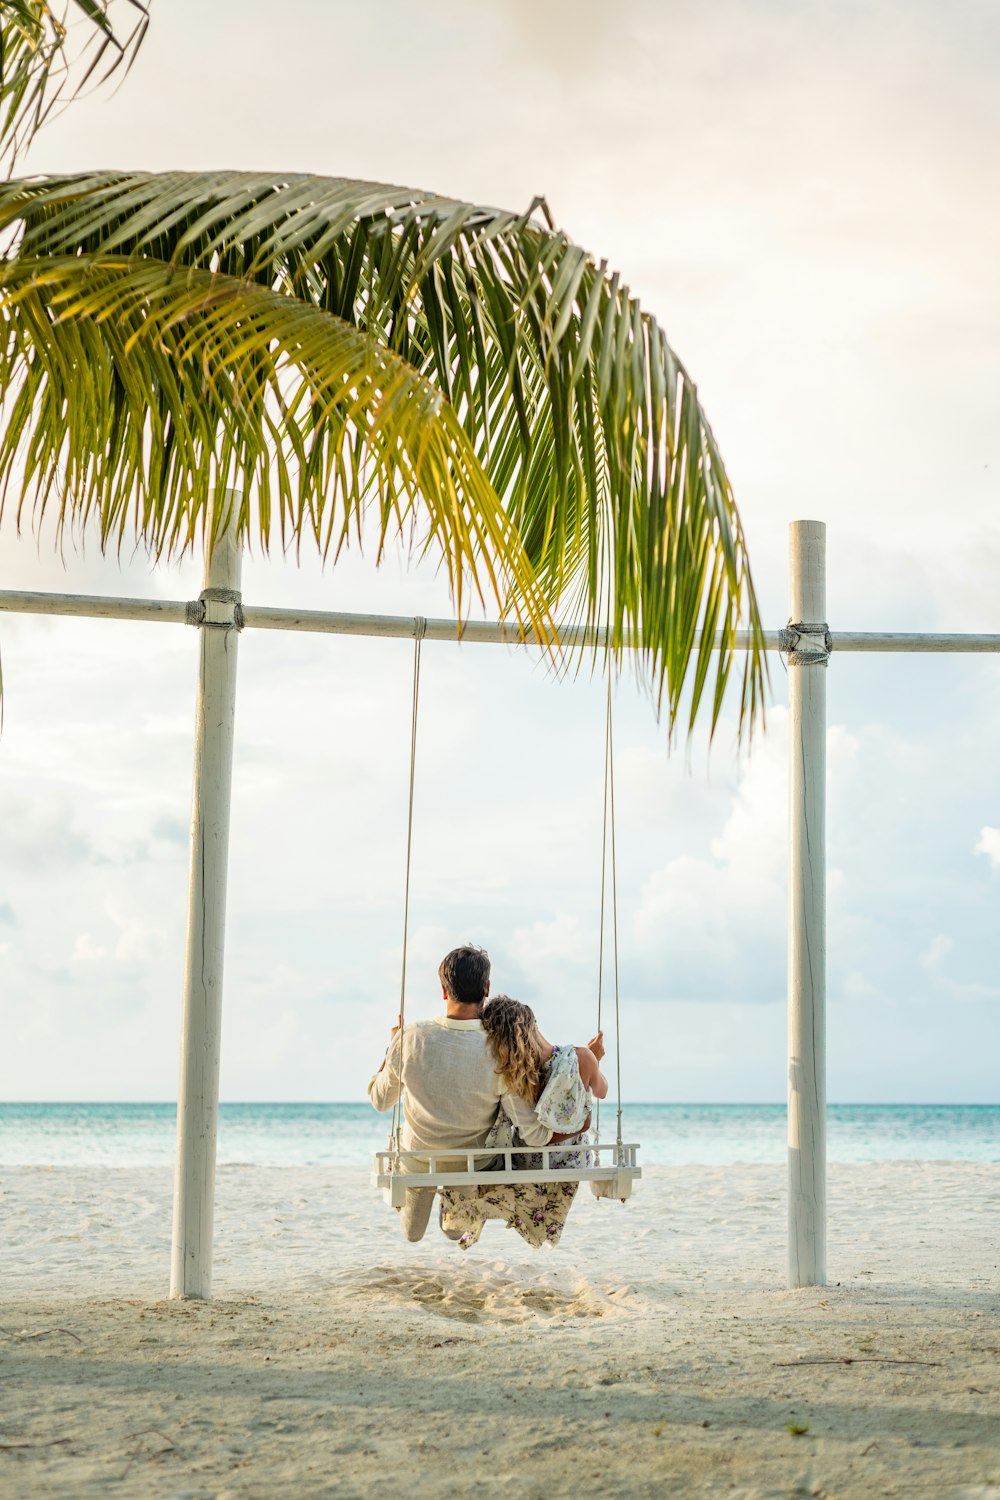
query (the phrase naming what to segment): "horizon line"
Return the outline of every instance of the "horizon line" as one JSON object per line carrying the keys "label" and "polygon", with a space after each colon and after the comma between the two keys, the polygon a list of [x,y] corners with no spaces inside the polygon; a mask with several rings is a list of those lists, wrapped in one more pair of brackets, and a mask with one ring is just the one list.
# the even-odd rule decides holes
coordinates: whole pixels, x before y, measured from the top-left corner
{"label": "horizon line", "polygon": [[[999,1100],[981,1100],[970,1101],[952,1100],[907,1100],[901,1101],[881,1100],[827,1100],[827,1108],[1000,1108]],[[668,1100],[629,1100],[623,1102],[622,1108],[675,1107],[731,1108],[787,1108],[787,1100],[747,1100],[725,1101],[672,1099]],[[86,1105],[123,1105],[176,1107],[177,1099],[0,1099],[0,1108],[7,1106]],[[220,1100],[220,1105],[266,1106],[289,1105],[308,1107],[345,1105],[363,1107],[369,1101],[362,1099],[236,1099]],[[377,1119],[379,1113],[373,1109],[373,1116]]]}

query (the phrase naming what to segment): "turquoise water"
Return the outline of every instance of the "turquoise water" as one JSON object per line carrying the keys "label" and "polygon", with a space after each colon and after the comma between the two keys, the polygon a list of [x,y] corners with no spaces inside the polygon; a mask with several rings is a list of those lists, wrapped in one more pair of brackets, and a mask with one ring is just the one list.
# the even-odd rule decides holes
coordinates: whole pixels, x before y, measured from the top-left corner
{"label": "turquoise water", "polygon": [[[0,1165],[170,1166],[174,1157],[174,1104],[0,1104]],[[374,1150],[385,1146],[387,1125],[366,1103],[276,1104],[229,1103],[221,1105],[218,1162],[298,1166],[365,1165]],[[940,1160],[1000,1162],[1000,1105],[834,1105],[829,1108],[828,1156],[831,1161]],[[629,1106],[624,1116],[624,1137],[642,1144],[642,1160],[648,1164],[721,1164],[731,1162],[782,1162],[785,1158],[785,1107],[776,1105],[701,1105],[639,1104]],[[614,1135],[614,1110],[605,1110],[602,1138]]]}

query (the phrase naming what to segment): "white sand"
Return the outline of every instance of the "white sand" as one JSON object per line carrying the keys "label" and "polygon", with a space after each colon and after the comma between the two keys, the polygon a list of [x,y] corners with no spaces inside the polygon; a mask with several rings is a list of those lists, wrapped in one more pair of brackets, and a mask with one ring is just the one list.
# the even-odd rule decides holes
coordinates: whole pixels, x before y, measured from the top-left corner
{"label": "white sand", "polygon": [[1,1174],[4,1236],[0,1347],[0,1495],[9,1496],[271,1497],[796,1495],[1000,1498],[1000,1306],[997,1294],[1000,1166],[889,1164],[831,1168],[830,1288],[784,1291],[784,1171],[769,1166],[651,1169],[629,1205],[598,1203],[583,1192],[558,1250],[533,1252],[496,1224],[467,1256],[431,1231],[422,1246],[409,1247],[363,1172],[225,1167],[220,1173],[214,1303],[165,1302],[171,1182],[166,1172],[19,1168]]}

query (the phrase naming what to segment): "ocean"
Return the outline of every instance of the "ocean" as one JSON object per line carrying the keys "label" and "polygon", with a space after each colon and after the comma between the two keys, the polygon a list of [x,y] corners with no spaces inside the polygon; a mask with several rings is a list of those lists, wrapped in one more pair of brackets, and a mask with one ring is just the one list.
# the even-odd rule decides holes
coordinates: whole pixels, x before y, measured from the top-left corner
{"label": "ocean", "polygon": [[[174,1154],[175,1104],[163,1103],[0,1103],[0,1166],[26,1165],[134,1167],[171,1165]],[[298,1167],[366,1164],[385,1143],[389,1119],[376,1115],[366,1103],[223,1103],[220,1108],[218,1163]],[[895,1160],[1000,1162],[1000,1105],[851,1105],[829,1106],[828,1155],[831,1162],[851,1163]],[[624,1138],[641,1144],[640,1161],[650,1165],[721,1165],[738,1162],[775,1163],[785,1160],[785,1106],[777,1105],[630,1104],[624,1114]],[[614,1138],[614,1109],[604,1105],[601,1139]]]}

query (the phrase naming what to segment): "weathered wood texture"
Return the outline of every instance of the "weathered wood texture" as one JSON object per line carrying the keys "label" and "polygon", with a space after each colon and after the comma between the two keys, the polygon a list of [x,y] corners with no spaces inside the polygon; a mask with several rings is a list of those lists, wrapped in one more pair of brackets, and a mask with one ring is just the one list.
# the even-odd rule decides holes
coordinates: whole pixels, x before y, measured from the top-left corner
{"label": "weathered wood texture", "polygon": [[[233,755],[238,631],[235,622],[235,599],[208,598],[200,632],[200,662],[196,714],[189,896],[177,1126],[177,1141],[170,1293],[172,1297],[208,1298],[211,1293],[212,1256],[227,873]],[[205,590],[239,595],[242,553],[228,535],[221,536],[205,566]]]}

